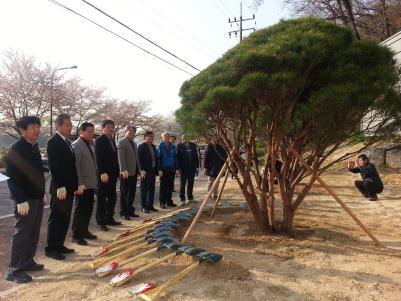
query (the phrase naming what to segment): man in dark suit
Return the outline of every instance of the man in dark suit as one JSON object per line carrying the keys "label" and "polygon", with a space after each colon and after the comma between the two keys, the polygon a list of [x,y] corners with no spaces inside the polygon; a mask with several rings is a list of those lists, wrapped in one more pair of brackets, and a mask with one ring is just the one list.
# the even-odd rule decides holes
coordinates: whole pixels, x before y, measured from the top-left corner
{"label": "man in dark suit", "polygon": [[33,259],[36,253],[43,213],[45,188],[45,180],[41,157],[37,142],[40,132],[41,123],[39,118],[31,116],[24,116],[18,120],[17,126],[21,135],[20,139],[12,145],[6,156],[6,173],[9,178],[8,184],[14,204],[14,215],[16,220],[15,227],[15,231],[11,241],[11,260],[9,266],[9,270],[6,276],[6,280],[21,283],[26,283],[32,281],[32,277],[25,272],[28,271],[38,271],[43,269],[43,264],[37,264]]}
{"label": "man in dark suit", "polygon": [[98,190],[98,201],[96,215],[96,221],[101,231],[108,231],[107,225],[120,225],[120,222],[115,221],[114,217],[114,213],[116,201],[116,185],[119,174],[119,167],[117,149],[113,136],[115,131],[115,125],[113,121],[109,119],[102,121],[102,130],[103,134],[96,139],[95,144],[95,152],[98,172],[100,176],[100,180]]}
{"label": "man in dark suit", "polygon": [[141,194],[141,198],[142,212],[146,213],[150,213],[150,211],[158,211],[154,206],[155,184],[156,175],[158,174],[158,167],[157,152],[156,148],[153,144],[154,138],[154,133],[151,131],[145,131],[144,136],[144,142],[138,146],[138,152],[139,160],[141,168],[141,182],[140,186]]}
{"label": "man in dark suit", "polygon": [[[204,156],[204,172],[208,177],[208,190],[209,192],[213,185],[217,178],[217,177],[225,163],[225,161],[227,158],[227,153],[223,147],[223,146],[219,144],[219,140],[217,137],[213,137],[211,142],[208,146],[205,152]],[[217,195],[219,183],[220,180],[218,180],[218,183],[214,190],[212,195],[212,199],[217,200]]]}
{"label": "man in dark suit", "polygon": [[[199,164],[199,160],[197,148],[195,143],[188,141],[186,135],[182,135],[182,141],[177,147],[177,161],[181,176],[180,179],[180,195],[181,205],[189,204],[189,202],[193,201],[193,190],[195,174],[197,171]],[[187,201],[186,199],[185,192],[187,192]]]}
{"label": "man in dark suit", "polygon": [[55,124],[57,131],[47,142],[47,151],[49,168],[51,175],[51,184],[50,191],[51,195],[50,208],[50,214],[48,223],[47,246],[45,250],[46,256],[58,260],[66,259],[63,253],[72,253],[75,251],[64,246],[65,239],[69,226],[73,202],[74,193],[77,189],[77,176],[75,164],[75,158],[71,143],[68,137],[71,133],[72,125],[70,117],[66,114],[61,114],[56,117]]}
{"label": "man in dark suit", "polygon": [[75,202],[76,204],[73,219],[72,228],[73,234],[72,241],[80,245],[87,245],[87,241],[84,239],[96,239],[97,237],[91,233],[90,233],[88,228],[93,209],[95,191],[98,185],[98,179],[94,149],[94,145],[93,141],[94,137],[94,125],[88,122],[84,122],[80,126],[79,130],[80,136],[72,145],[74,151],[78,182],[78,188]]}

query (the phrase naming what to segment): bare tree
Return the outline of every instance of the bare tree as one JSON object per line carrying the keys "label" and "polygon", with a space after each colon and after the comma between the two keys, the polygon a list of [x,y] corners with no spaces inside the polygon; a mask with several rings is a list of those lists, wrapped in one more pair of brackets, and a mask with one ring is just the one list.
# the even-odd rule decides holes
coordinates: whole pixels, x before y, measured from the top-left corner
{"label": "bare tree", "polygon": [[356,38],[361,39],[367,38],[381,41],[389,37],[401,28],[401,0],[285,0],[284,4],[291,8],[294,14],[298,16],[314,16],[335,22],[336,23],[351,28]]}
{"label": "bare tree", "polygon": [[2,69],[0,72],[0,108],[1,112],[0,119],[0,126],[3,131],[13,137],[17,137],[16,121],[22,116],[27,115],[35,115],[43,120],[50,109],[50,95],[52,87],[57,87],[60,83],[61,77],[56,77],[54,68],[47,64],[43,67],[39,65],[34,56],[28,56],[22,52],[10,50],[4,53],[4,59],[2,65]]}
{"label": "bare tree", "polygon": [[71,116],[75,129],[75,133],[77,134],[80,125],[84,122],[94,122],[100,118],[106,104],[106,100],[104,94],[105,88],[90,87],[81,84],[81,80],[76,78],[65,81],[54,94],[56,113],[66,113]]}
{"label": "bare tree", "polygon": [[120,101],[116,99],[108,99],[103,105],[101,110],[96,117],[98,122],[104,119],[110,118],[115,122],[116,128],[116,136],[117,138],[121,131],[127,124],[133,124],[139,126],[143,125],[146,118],[146,113],[148,113],[150,109],[150,102],[145,100],[136,101],[128,100]]}

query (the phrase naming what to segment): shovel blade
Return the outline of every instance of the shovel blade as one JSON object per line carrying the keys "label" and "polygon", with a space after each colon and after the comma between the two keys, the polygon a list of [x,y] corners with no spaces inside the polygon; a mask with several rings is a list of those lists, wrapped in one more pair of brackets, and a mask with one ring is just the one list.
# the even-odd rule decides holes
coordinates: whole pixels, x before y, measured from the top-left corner
{"label": "shovel blade", "polygon": [[127,278],[131,276],[133,273],[134,272],[133,269],[129,268],[118,274],[110,280],[109,284],[113,286],[114,286],[123,281]]}
{"label": "shovel blade", "polygon": [[131,288],[128,292],[133,295],[136,295],[144,293],[156,287],[155,286],[153,283],[149,282],[150,283],[142,283],[135,286]]}

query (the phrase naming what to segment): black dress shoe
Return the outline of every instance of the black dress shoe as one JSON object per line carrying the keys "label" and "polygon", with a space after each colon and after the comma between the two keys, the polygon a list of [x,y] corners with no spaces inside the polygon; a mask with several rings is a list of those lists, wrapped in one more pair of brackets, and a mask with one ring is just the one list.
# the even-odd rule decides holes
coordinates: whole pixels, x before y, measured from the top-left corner
{"label": "black dress shoe", "polygon": [[29,275],[25,273],[25,271],[20,270],[18,271],[12,272],[8,272],[6,276],[6,280],[9,281],[13,281],[17,283],[27,283],[32,281],[32,277]]}
{"label": "black dress shoe", "polygon": [[133,213],[129,215],[130,217],[135,218],[140,216],[134,213]]}
{"label": "black dress shoe", "polygon": [[108,222],[107,220],[105,224],[108,225],[121,225],[121,222],[118,222],[113,219],[115,218],[112,218],[108,220]]}
{"label": "black dress shoe", "polygon": [[108,227],[104,224],[98,224],[98,228],[102,231],[108,231]]}
{"label": "black dress shoe", "polygon": [[79,238],[73,238],[70,240],[74,243],[77,243],[78,245],[85,246],[87,245],[87,241],[83,240],[85,239]]}
{"label": "black dress shoe", "polygon": [[177,207],[177,205],[176,204],[172,202],[168,202],[167,205],[167,206],[172,207]]}
{"label": "black dress shoe", "polygon": [[45,254],[47,257],[57,260],[64,260],[65,258],[65,256],[59,252],[57,251],[46,251]]}
{"label": "black dress shoe", "polygon": [[150,211],[148,209],[144,208],[143,208],[140,210],[144,213],[150,213]]}
{"label": "black dress shoe", "polygon": [[34,263],[27,265],[25,268],[26,271],[38,271],[43,270],[44,266],[43,264],[38,264],[34,262]]}
{"label": "black dress shoe", "polygon": [[151,211],[158,212],[159,210],[155,208],[153,206],[148,209]]}
{"label": "black dress shoe", "polygon": [[63,246],[60,247],[56,250],[60,253],[64,253],[66,254],[70,253],[74,253],[75,251],[74,249],[68,248],[63,245]]}
{"label": "black dress shoe", "polygon": [[122,218],[120,219],[125,220],[131,220],[131,219],[128,215],[124,215],[120,217]]}
{"label": "black dress shoe", "polygon": [[89,232],[85,233],[87,234],[84,234],[83,238],[86,239],[93,240],[97,239],[97,236]]}

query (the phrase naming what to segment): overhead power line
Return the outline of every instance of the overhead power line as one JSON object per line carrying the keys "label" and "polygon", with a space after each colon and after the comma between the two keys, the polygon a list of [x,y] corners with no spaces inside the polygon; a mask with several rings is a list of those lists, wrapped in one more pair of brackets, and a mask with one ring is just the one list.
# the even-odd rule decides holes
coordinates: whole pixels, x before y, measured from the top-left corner
{"label": "overhead power line", "polygon": [[220,52],[215,49],[214,49],[208,44],[199,39],[191,33],[181,26],[172,21],[157,10],[153,7],[149,5],[146,1],[141,0],[137,0],[147,7],[153,11],[168,22],[186,34],[201,44],[206,48],[207,48],[216,54],[220,56],[221,54]]}
{"label": "overhead power line", "polygon": [[230,9],[228,9],[228,8],[224,3],[222,0],[217,0],[220,2],[227,12],[233,16],[236,14],[232,13]]}
{"label": "overhead power line", "polygon": [[133,8],[133,7],[121,0],[118,0],[120,3],[130,10],[146,19],[150,22],[157,26],[188,45],[192,47],[197,51],[201,52],[209,57],[214,57],[212,58],[216,59],[216,55],[213,53],[204,49],[199,47],[199,45],[193,43],[193,41],[189,41],[184,38],[171,30],[170,30],[161,24],[157,22],[156,22],[147,15],[144,14]]}
{"label": "overhead power line", "polygon": [[211,0],[211,1],[220,12],[228,18],[230,18],[230,16],[219,6],[217,4],[214,0]]}
{"label": "overhead power line", "polygon": [[55,0],[47,0],[50,2],[74,14],[97,26],[117,37],[121,39],[135,47],[141,50],[155,58],[175,68],[192,76],[194,76],[194,75],[187,71],[164,59],[156,55],[136,44],[118,34],[114,32],[94,21],[86,17],[72,9],[62,4]]}
{"label": "overhead power line", "polygon": [[179,57],[166,49],[155,42],[154,42],[140,33],[136,31],[127,25],[117,19],[104,11],[96,6],[85,0],[80,0],[83,2],[101,13],[129,30],[147,41],[177,59],[194,69],[198,71],[200,71],[199,69],[195,67],[191,64],[184,60]]}

